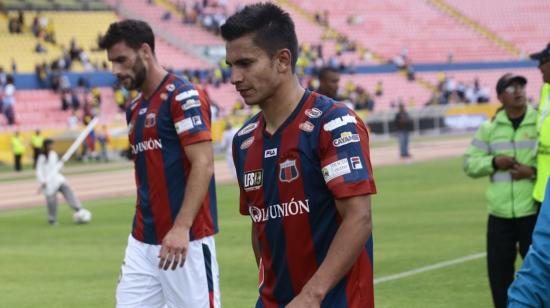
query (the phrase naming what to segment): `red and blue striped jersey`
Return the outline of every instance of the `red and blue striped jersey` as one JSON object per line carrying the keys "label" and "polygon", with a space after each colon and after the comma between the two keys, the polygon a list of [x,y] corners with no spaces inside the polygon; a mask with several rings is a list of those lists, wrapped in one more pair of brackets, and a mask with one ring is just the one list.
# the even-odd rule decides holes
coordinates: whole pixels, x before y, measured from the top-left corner
{"label": "red and blue striped jersey", "polygon": [[[261,255],[259,297],[256,307],[282,307],[292,300],[317,270],[325,258],[341,222],[341,217],[337,210],[335,200],[348,197],[376,193],[369,155],[367,128],[359,117],[345,106],[317,93],[306,91],[298,106],[277,131],[272,134],[266,133],[264,119],[261,112],[246,122],[236,135],[233,142],[234,158],[240,189],[240,213],[250,216],[259,238]],[[371,237],[353,266],[341,281],[327,294],[322,303],[322,307],[352,307],[362,308],[374,306],[373,287],[373,246]]]}
{"label": "red and blue striped jersey", "polygon": [[[132,234],[137,240],[150,244],[160,244],[171,227],[182,206],[187,181],[189,181],[190,163],[184,151],[184,147],[196,143],[211,140],[211,117],[209,104],[203,91],[193,86],[190,82],[168,73],[149,100],[139,95],[127,109],[126,114],[131,152],[135,167],[135,180],[137,188],[136,210],[134,218]],[[192,240],[215,234],[218,230],[216,200],[214,177],[212,177],[207,194],[190,230],[190,239]]]}

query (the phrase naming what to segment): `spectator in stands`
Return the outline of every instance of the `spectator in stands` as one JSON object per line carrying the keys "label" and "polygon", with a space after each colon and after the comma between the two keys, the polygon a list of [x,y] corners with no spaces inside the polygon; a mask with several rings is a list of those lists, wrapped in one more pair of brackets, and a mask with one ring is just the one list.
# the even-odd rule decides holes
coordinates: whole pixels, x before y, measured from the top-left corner
{"label": "spectator in stands", "polygon": [[16,172],[18,172],[22,171],[22,158],[25,151],[25,147],[19,131],[15,131],[15,133],[11,140],[12,150],[14,157],[14,168]]}
{"label": "spectator in stands", "polygon": [[340,79],[340,74],[337,69],[330,66],[326,66],[320,69],[318,76],[319,82],[319,87],[317,91],[319,93],[335,100],[338,100],[337,96],[338,96],[339,83]]}
{"label": "spectator in stands", "polygon": [[17,64],[14,58],[11,59],[11,64],[12,74],[16,74],[17,72]]}
{"label": "spectator in stands", "polygon": [[35,133],[31,138],[31,144],[33,151],[33,168],[36,168],[38,157],[42,151],[43,144],[44,140],[43,135],[42,137],[41,132],[38,128],[36,131],[35,129]]}
{"label": "spectator in stands", "polygon": [[2,102],[3,102],[2,107],[3,113],[7,120],[9,125],[15,124],[15,113],[14,109],[16,101],[15,96],[16,89],[14,84],[14,80],[12,75],[8,75],[6,78],[6,85],[4,86]]}
{"label": "spectator in stands", "polygon": [[376,85],[375,88],[375,96],[379,97],[383,95],[384,93],[383,81],[381,80],[379,80]]}
{"label": "spectator in stands", "polygon": [[524,77],[512,74],[505,74],[497,82],[496,91],[502,107],[491,120],[486,121],[480,126],[464,156],[464,169],[467,175],[476,178],[489,176],[491,183],[486,193],[489,214],[487,228],[487,266],[493,301],[495,308],[505,308],[507,303],[507,290],[514,278],[514,266],[518,251],[522,257],[526,255],[530,244],[532,232],[537,218],[538,206],[532,196],[536,162],[536,129],[537,113],[532,107],[526,104],[525,86],[528,80]]}
{"label": "spectator in stands", "polygon": [[399,109],[395,116],[394,121],[399,143],[399,149],[400,157],[404,159],[410,157],[409,148],[409,135],[413,128],[413,122],[402,101],[398,106]]}
{"label": "spectator in stands", "polygon": [[73,129],[77,128],[80,122],[79,117],[78,119],[77,111],[73,110],[71,111],[71,115],[68,119],[67,122],[69,129]]}
{"label": "spectator in stands", "polygon": [[45,47],[44,47],[40,41],[38,41],[35,46],[34,51],[37,53],[46,53],[47,51]]}

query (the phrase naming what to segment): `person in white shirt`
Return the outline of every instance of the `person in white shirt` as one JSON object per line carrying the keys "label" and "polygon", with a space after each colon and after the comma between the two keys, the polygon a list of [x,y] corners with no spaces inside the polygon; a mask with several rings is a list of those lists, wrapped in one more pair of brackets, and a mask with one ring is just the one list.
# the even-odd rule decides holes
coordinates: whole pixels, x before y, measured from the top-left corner
{"label": "person in white shirt", "polygon": [[234,135],[237,133],[238,129],[234,127],[233,128],[231,124],[228,120],[226,123],[225,130],[222,136],[221,144],[221,148],[225,151],[226,157],[226,161],[229,169],[234,179],[235,177],[236,179],[236,173],[234,165],[234,163],[232,155],[232,143]]}
{"label": "person in white shirt", "polygon": [[57,225],[57,193],[61,192],[70,207],[76,212],[83,210],[82,205],[69,186],[60,171],[63,166],[63,162],[60,161],[56,152],[52,149],[53,141],[52,139],[45,139],[43,145],[43,153],[39,155],[36,168],[36,176],[38,181],[41,185],[40,189],[46,198],[48,211],[48,222],[52,225]]}

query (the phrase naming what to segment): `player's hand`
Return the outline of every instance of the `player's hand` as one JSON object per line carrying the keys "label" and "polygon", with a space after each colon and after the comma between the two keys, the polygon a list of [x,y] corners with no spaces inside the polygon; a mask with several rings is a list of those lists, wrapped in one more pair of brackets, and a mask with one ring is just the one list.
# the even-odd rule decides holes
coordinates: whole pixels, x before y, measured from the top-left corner
{"label": "player's hand", "polygon": [[159,268],[162,269],[167,270],[171,267],[174,271],[178,265],[183,268],[189,244],[189,229],[178,227],[172,227],[168,233],[167,233],[162,242],[161,247],[159,254]]}
{"label": "player's hand", "polygon": [[510,171],[513,180],[519,180],[528,178],[532,178],[534,175],[534,169],[530,166],[518,163],[515,163]]}
{"label": "player's hand", "polygon": [[496,156],[494,161],[497,168],[501,170],[507,170],[513,167],[515,160],[513,157],[507,156]]}
{"label": "player's hand", "polygon": [[295,297],[289,304],[284,307],[289,308],[319,308],[321,303],[321,299],[312,295],[311,293],[306,292],[302,292]]}

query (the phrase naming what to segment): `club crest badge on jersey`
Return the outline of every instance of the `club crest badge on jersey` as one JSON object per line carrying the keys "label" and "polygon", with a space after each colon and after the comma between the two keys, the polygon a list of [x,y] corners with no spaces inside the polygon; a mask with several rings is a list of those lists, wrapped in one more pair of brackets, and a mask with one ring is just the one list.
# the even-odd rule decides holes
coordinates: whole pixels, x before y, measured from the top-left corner
{"label": "club crest badge on jersey", "polygon": [[313,108],[309,109],[306,109],[304,113],[310,118],[318,118],[322,115],[322,111],[317,108]]}
{"label": "club crest badge on jersey", "polygon": [[155,126],[156,122],[156,114],[154,113],[150,113],[148,114],[147,115],[144,124],[145,127],[151,127]]}
{"label": "club crest badge on jersey", "polygon": [[295,180],[299,177],[299,173],[298,169],[296,165],[296,159],[288,159],[283,162],[279,164],[279,181],[289,183]]}

